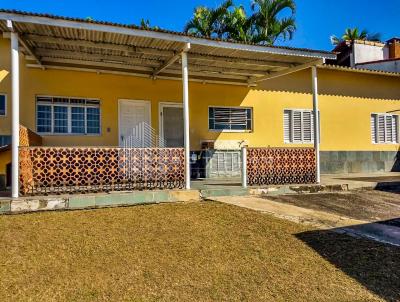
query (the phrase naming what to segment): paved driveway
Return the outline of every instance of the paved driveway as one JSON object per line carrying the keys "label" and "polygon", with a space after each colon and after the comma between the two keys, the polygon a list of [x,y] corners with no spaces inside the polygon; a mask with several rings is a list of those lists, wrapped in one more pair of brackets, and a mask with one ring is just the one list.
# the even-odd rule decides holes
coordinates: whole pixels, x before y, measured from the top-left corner
{"label": "paved driveway", "polygon": [[400,218],[400,194],[371,190],[356,190],[354,191],[334,193],[316,194],[290,195],[270,197],[265,197],[266,199],[309,209],[327,212],[333,214],[371,222],[375,221],[392,219],[396,218]]}
{"label": "paved driveway", "polygon": [[216,199],[218,201],[259,211],[271,214],[277,217],[301,223],[310,224],[322,229],[329,229],[341,232],[345,232],[400,246],[400,194],[384,192],[373,190],[358,190],[349,192],[314,194],[285,195],[279,196],[257,196],[235,197],[220,197]]}

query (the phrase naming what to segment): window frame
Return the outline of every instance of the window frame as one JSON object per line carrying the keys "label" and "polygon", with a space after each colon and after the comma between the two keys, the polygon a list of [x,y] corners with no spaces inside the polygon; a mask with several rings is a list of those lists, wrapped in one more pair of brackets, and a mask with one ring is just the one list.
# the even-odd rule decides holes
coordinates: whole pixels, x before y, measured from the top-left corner
{"label": "window frame", "polygon": [[[254,111],[253,107],[245,106],[227,106],[209,105],[207,108],[207,117],[208,131],[211,132],[215,132],[219,133],[223,132],[228,133],[252,133],[254,130]],[[210,126],[210,108],[225,108],[242,109],[246,110],[250,109],[251,111],[251,129],[211,129]]]}
{"label": "window frame", "polygon": [[8,117],[7,116],[8,109],[7,106],[8,108],[7,103],[7,93],[4,93],[0,92],[0,95],[3,96],[4,96],[5,103],[4,114],[0,114],[0,118]]}
{"label": "window frame", "polygon": [[[373,145],[395,145],[400,144],[400,114],[382,113],[381,111],[380,113],[376,112],[371,112],[369,116],[370,132],[370,140]],[[397,136],[397,141],[393,142],[394,141],[387,142],[386,140],[387,134],[386,129],[386,116],[391,116],[392,118],[396,115],[397,125]],[[379,128],[378,130],[379,124],[379,116],[383,116],[385,117],[385,121],[384,126],[385,124],[384,131],[385,142],[380,142],[379,139]],[[371,123],[371,118],[374,114],[375,116],[375,126],[374,128],[376,141],[373,141],[373,139],[371,131],[372,126]]]}
{"label": "window frame", "polygon": [[[35,95],[35,123],[36,132],[41,135],[50,136],[102,136],[102,116],[101,105],[102,103],[100,99],[96,98],[81,97],[69,96],[47,95]],[[38,131],[38,105],[49,106],[51,107],[51,132],[42,132]],[[54,116],[54,106],[61,107],[67,107],[67,126],[68,132],[64,133],[60,133],[54,132],[55,121]],[[84,113],[85,133],[72,133],[72,107],[79,107],[84,108]],[[99,133],[87,133],[87,108],[97,108],[99,111]],[[75,104],[67,103],[69,104],[57,103],[40,103],[37,98],[63,98],[71,100],[72,99],[83,99],[86,101],[99,101],[98,105],[86,104]]]}
{"label": "window frame", "polygon": [[[312,109],[298,108],[284,108],[282,112],[283,112],[282,116],[283,130],[283,140],[284,144],[292,144],[290,145],[297,144],[303,145],[306,144],[314,144],[314,129],[313,125],[315,121],[314,114],[314,110]],[[302,140],[300,141],[294,141],[293,136],[294,138],[293,117],[293,112],[295,111],[304,112],[310,112],[311,114],[311,122],[312,128],[310,129],[311,131],[311,140],[309,141],[304,141],[304,127],[302,123],[301,127],[301,134]],[[289,139],[289,141],[285,140],[285,111],[290,111],[292,112],[290,116],[291,122],[292,127],[289,126],[289,130],[290,132],[289,137],[292,137],[292,140]],[[320,144],[321,142],[321,115],[319,110],[318,113],[318,120],[319,137],[318,139]]]}

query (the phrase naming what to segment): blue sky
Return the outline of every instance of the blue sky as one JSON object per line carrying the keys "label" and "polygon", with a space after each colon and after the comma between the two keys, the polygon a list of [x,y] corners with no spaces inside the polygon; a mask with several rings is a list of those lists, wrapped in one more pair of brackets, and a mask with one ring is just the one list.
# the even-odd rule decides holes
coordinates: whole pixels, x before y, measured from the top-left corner
{"label": "blue sky", "polygon": [[[400,0],[383,0],[379,1],[363,0],[297,0],[297,12],[296,16],[298,29],[293,40],[278,44],[300,47],[331,50],[329,36],[333,34],[340,35],[346,27],[354,27],[365,28],[371,32],[380,32],[384,40],[400,35],[398,23],[400,8]],[[4,8],[55,14],[59,15],[84,18],[90,16],[97,20],[109,21],[139,25],[141,18],[149,19],[152,25],[157,25],[162,28],[181,31],[187,20],[192,16],[194,8],[199,5],[204,5],[214,7],[223,0],[102,0],[0,0],[0,8]],[[235,3],[248,7],[251,0],[236,0]]]}

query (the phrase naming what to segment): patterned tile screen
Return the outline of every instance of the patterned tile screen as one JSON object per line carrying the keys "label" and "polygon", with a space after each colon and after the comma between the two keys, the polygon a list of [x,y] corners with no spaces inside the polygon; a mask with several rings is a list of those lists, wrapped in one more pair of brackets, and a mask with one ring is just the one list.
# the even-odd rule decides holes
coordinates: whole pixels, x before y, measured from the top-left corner
{"label": "patterned tile screen", "polygon": [[249,185],[290,184],[297,184],[316,183],[316,163],[315,152],[313,148],[247,148],[247,167],[248,183]]}
{"label": "patterned tile screen", "polygon": [[20,152],[20,185],[21,195],[83,193],[109,191],[184,188],[184,148],[90,148],[40,147],[21,147]]}

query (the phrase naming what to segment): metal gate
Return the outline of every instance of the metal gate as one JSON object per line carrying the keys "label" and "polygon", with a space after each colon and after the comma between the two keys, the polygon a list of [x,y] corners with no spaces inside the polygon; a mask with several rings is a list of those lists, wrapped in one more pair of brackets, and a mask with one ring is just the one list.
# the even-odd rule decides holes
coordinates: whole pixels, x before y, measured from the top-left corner
{"label": "metal gate", "polygon": [[191,175],[193,179],[200,178],[225,178],[240,177],[242,164],[241,159],[241,150],[203,150],[199,151],[191,151]]}

